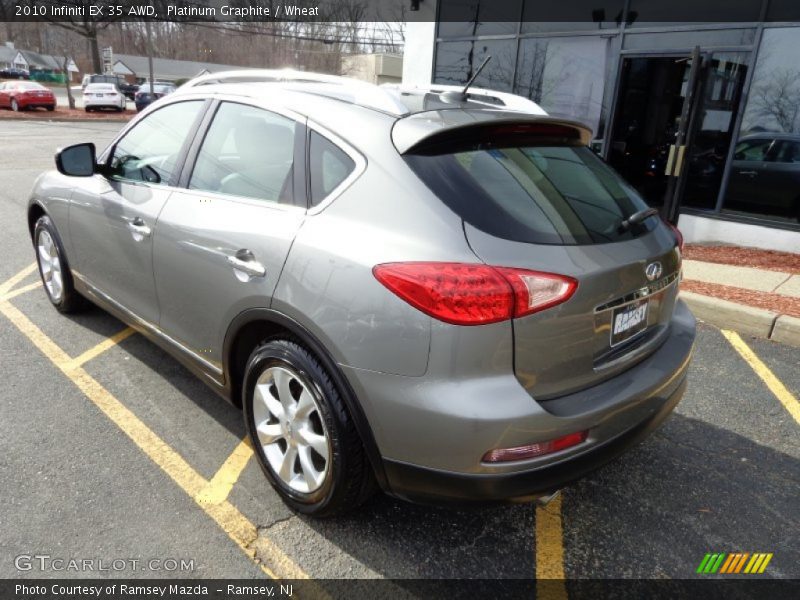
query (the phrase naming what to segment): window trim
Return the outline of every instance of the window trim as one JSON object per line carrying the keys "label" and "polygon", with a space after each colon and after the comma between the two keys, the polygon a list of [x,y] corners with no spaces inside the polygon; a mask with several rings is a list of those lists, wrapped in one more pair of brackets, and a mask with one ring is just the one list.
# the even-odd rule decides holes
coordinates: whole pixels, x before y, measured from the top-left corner
{"label": "window trim", "polygon": [[[307,206],[306,176],[307,130],[306,119],[293,111],[272,107],[248,98],[220,96],[210,99],[208,109],[188,150],[177,186],[186,193],[195,193],[206,196],[221,197],[227,200],[259,206],[278,209],[292,209],[299,208],[305,210]],[[190,188],[189,183],[202,147],[217,114],[223,103],[230,103],[243,105],[273,113],[295,122],[295,131],[293,164],[294,168],[292,201],[290,205],[279,201],[272,201],[209,190]]]}
{"label": "window trim", "polygon": [[[315,122],[309,119],[307,123],[305,164],[306,180],[307,211],[308,215],[316,215],[324,210],[362,175],[367,166],[367,159],[351,145],[339,136]],[[354,167],[350,174],[330,192],[315,206],[311,206],[311,183],[310,160],[310,136],[312,131],[325,138],[336,146],[353,160]]]}
{"label": "window trim", "polygon": [[[110,182],[161,188],[178,188],[181,176],[188,158],[189,150],[193,144],[204,121],[209,107],[210,101],[206,98],[184,98],[164,105],[152,111],[148,111],[130,123],[104,152],[98,162],[103,168],[103,176]],[[169,181],[156,183],[151,182],[123,179],[112,179],[109,172],[115,151],[119,143],[137,126],[152,115],[167,108],[183,102],[197,102],[201,103],[198,114],[190,127],[189,131],[180,148],[176,162],[176,168]]]}

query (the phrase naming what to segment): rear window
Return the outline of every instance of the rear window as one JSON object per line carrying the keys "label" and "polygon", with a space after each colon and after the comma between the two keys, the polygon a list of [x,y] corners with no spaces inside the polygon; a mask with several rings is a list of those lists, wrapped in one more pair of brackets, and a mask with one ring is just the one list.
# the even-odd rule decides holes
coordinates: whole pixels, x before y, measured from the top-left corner
{"label": "rear window", "polygon": [[657,219],[649,219],[628,229],[620,228],[621,222],[634,213],[647,208],[646,204],[630,186],[587,147],[579,145],[534,145],[528,137],[521,146],[504,143],[462,143],[446,151],[439,144],[434,152],[405,154],[406,161],[421,179],[458,215],[473,226],[494,236],[514,241],[544,244],[581,245],[614,242],[634,238],[656,227]]}
{"label": "rear window", "polygon": [[47,89],[40,84],[33,82],[21,82],[15,84],[17,89],[30,90],[42,90]]}

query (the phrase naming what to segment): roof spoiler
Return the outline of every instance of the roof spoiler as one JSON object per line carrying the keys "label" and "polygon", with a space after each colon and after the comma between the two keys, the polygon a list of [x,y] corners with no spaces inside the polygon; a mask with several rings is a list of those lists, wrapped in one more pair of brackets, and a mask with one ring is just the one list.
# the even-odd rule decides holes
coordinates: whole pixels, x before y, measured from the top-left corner
{"label": "roof spoiler", "polygon": [[545,137],[569,138],[582,145],[588,145],[592,137],[592,130],[579,122],[526,113],[517,113],[504,110],[497,111],[487,110],[442,110],[416,113],[398,120],[392,128],[392,140],[399,153],[404,154],[450,140],[462,139],[472,133],[480,135],[482,129],[499,127],[505,134],[516,135],[541,135]]}

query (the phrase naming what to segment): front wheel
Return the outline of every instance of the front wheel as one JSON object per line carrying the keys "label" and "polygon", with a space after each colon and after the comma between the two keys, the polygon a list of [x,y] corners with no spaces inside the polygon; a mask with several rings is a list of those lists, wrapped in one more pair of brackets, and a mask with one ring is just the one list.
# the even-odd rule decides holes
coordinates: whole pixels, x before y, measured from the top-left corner
{"label": "front wheel", "polygon": [[328,373],[313,354],[292,340],[279,338],[264,342],[254,350],[247,364],[244,379],[244,417],[246,427],[262,469],[276,491],[291,508],[302,513],[319,517],[334,516],[357,506],[371,495],[374,488],[373,477],[364,449],[351,417]]}
{"label": "front wheel", "polygon": [[86,306],[86,301],[74,288],[72,276],[64,254],[63,246],[54,225],[49,217],[45,215],[37,220],[34,230],[34,243],[39,271],[44,287],[49,299],[58,311],[64,313],[74,312]]}

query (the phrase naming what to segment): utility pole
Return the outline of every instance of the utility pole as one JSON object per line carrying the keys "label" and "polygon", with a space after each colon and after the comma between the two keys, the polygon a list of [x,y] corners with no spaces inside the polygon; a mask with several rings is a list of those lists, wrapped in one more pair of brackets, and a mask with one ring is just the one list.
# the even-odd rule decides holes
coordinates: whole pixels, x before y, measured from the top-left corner
{"label": "utility pole", "polygon": [[150,95],[153,95],[154,76],[153,57],[153,50],[152,31],[151,24],[148,18],[145,16],[145,23],[147,39],[147,47],[148,61],[149,73]]}

